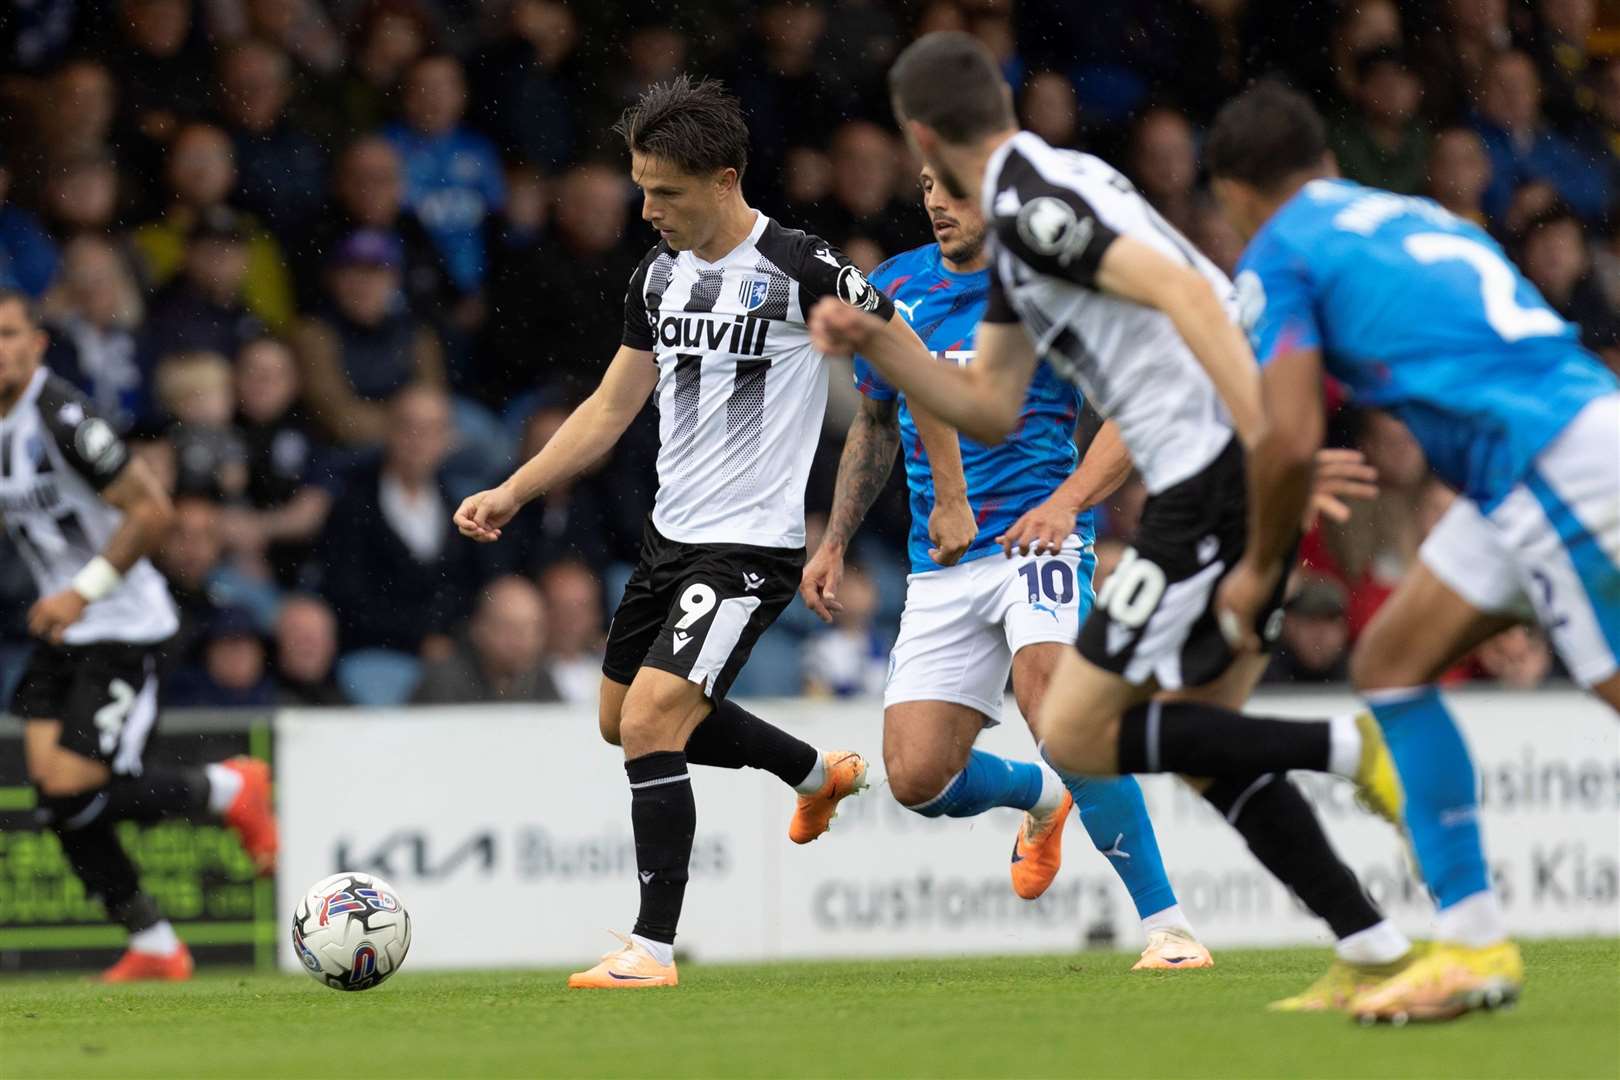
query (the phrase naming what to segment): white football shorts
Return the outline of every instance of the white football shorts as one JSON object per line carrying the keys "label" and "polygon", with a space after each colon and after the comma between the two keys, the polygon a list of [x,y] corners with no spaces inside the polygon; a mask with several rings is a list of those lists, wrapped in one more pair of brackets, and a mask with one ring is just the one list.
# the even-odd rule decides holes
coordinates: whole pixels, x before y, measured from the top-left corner
{"label": "white football shorts", "polygon": [[998,723],[1014,654],[1028,645],[1050,642],[1072,646],[1093,601],[1094,551],[1077,536],[1070,536],[1059,553],[1005,558],[999,551],[956,566],[910,575],[899,633],[891,654],[884,706],[913,701],[944,701],[963,705],[984,713],[990,723]]}
{"label": "white football shorts", "polygon": [[1480,611],[1538,620],[1574,679],[1587,686],[1602,682],[1620,670],[1620,394],[1611,394],[1590,402],[1536,458],[1530,474],[1487,516],[1469,499],[1459,497],[1423,543],[1419,557],[1440,580]]}

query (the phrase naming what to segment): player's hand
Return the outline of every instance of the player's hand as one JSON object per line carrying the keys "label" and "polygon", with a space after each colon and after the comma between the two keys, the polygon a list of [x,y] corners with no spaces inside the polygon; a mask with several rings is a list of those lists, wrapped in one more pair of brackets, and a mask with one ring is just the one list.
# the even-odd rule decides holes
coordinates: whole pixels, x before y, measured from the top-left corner
{"label": "player's hand", "polygon": [[839,356],[851,355],[863,351],[872,337],[883,330],[885,323],[876,316],[850,306],[833,297],[825,297],[812,308],[808,325],[814,347],[823,354]]}
{"label": "player's hand", "polygon": [[1369,500],[1377,496],[1377,471],[1357,449],[1321,449],[1316,454],[1313,488],[1302,527],[1307,532],[1321,515],[1340,524],[1348,521],[1352,512],[1344,499]]}
{"label": "player's hand", "polygon": [[1256,653],[1262,651],[1263,644],[1255,630],[1255,625],[1262,607],[1275,590],[1282,570],[1264,571],[1243,558],[1220,583],[1216,600],[1217,621],[1223,636],[1235,651]]}
{"label": "player's hand", "polygon": [[802,572],[800,594],[808,608],[825,622],[832,623],[836,615],[843,611],[843,606],[837,598],[836,593],[841,584],[845,566],[842,551],[824,544],[819,547]]}
{"label": "player's hand", "polygon": [[60,645],[68,628],[79,620],[88,605],[87,601],[76,591],[70,588],[42,598],[35,602],[28,613],[27,624],[29,633],[54,645]]}
{"label": "player's hand", "polygon": [[514,517],[519,507],[517,500],[508,489],[502,486],[476,493],[464,499],[453,518],[455,525],[463,536],[481,542],[492,542],[500,538],[502,527]]}
{"label": "player's hand", "polygon": [[1023,514],[1003,535],[996,537],[1006,556],[1032,554],[1055,553],[1061,550],[1068,537],[1074,533],[1078,514],[1049,500]]}
{"label": "player's hand", "polygon": [[978,533],[977,521],[971,506],[965,498],[938,500],[929,518],[928,535],[934,546],[928,552],[930,558],[941,567],[955,565],[972,545]]}

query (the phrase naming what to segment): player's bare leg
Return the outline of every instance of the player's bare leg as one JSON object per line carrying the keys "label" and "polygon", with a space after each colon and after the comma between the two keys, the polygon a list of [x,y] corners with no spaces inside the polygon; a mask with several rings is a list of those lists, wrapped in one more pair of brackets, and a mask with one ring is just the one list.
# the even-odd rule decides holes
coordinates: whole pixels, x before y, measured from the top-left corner
{"label": "player's bare leg", "polygon": [[[1174,970],[1214,966],[1209,951],[1199,942],[1168,881],[1154,831],[1138,783],[1133,777],[1091,778],[1070,775],[1065,781],[1086,833],[1129,890],[1148,940],[1135,969]],[[1046,641],[1021,648],[1014,656],[1012,670],[1013,689],[1020,708],[1035,735],[1035,721],[1061,658],[1073,647]],[[1048,829],[1061,836],[1062,818],[1054,824],[1028,812],[1015,845],[1013,871],[1015,889],[1026,897],[1032,890],[1020,886],[1018,855],[1040,855]],[[1045,878],[1047,885],[1057,870],[1055,852],[1050,875]]]}
{"label": "player's bare leg", "polygon": [[[1308,802],[1283,774],[1267,772],[1254,775],[1216,777],[1200,792],[1244,838],[1256,858],[1332,929],[1337,939],[1335,971],[1305,993],[1276,1006],[1291,1011],[1343,1008],[1348,1000],[1343,981],[1334,977],[1339,970],[1386,972],[1412,959],[1411,943],[1372,905],[1352,872],[1334,852]],[[1050,761],[1064,774],[1068,759],[1103,763],[1102,775],[1112,775],[1119,763],[1106,760],[1111,743],[1117,744],[1120,714],[1148,697],[1148,689],[1134,687],[1071,651],[1062,656],[1041,709],[1040,729]],[[1252,655],[1238,658],[1221,677],[1206,686],[1160,695],[1160,700],[1235,709],[1250,695],[1265,666],[1264,658]],[[1054,740],[1070,757],[1061,760],[1053,752]]]}
{"label": "player's bare leg", "polygon": [[1465,743],[1435,685],[1440,675],[1484,641],[1514,624],[1515,618],[1479,611],[1420,561],[1370,623],[1352,656],[1352,682],[1369,702],[1398,765],[1406,795],[1405,814],[1408,835],[1425,880],[1437,903],[1436,945],[1419,960],[1380,984],[1362,989],[1349,1006],[1354,1013],[1369,1020],[1441,1019],[1515,1000],[1522,989],[1522,964],[1517,947],[1508,939],[1505,918],[1490,883],[1477,818],[1477,773]]}
{"label": "player's bare leg", "polygon": [[274,819],[269,809],[268,770],[262,763],[239,759],[198,770],[147,769],[138,777],[115,777],[107,765],[61,745],[61,722],[33,717],[24,723],[25,762],[44,818],[57,835],[73,870],[91,894],[102,898],[110,916],[130,930],[129,950],[103,977],[106,982],[189,979],[193,968],[191,956],[151,897],[140,890],[137,872],[113,830],[119,820],[154,821],[170,815],[209,809],[222,814],[237,832],[258,865],[273,869],[276,840]]}

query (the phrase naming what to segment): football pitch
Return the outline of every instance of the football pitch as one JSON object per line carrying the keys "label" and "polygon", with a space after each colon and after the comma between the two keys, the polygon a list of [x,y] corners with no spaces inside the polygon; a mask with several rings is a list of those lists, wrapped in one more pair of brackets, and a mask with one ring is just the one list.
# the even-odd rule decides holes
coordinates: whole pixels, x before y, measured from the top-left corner
{"label": "football pitch", "polygon": [[828,1077],[1614,1077],[1620,1073],[1620,940],[1535,943],[1525,948],[1529,979],[1523,1004],[1511,1011],[1428,1027],[1361,1029],[1341,1016],[1268,1015],[1263,1004],[1299,989],[1323,970],[1329,955],[1323,950],[1224,951],[1212,971],[1131,974],[1129,955],[1097,953],[1021,958],[748,966],[687,965],[679,990],[567,992],[558,972],[440,973],[404,971],[382,987],[358,995],[332,992],[299,975],[210,974],[184,985],[105,988],[62,977],[13,977],[0,982],[0,1077],[304,1077],[360,1074],[405,1077],[537,1076]]}

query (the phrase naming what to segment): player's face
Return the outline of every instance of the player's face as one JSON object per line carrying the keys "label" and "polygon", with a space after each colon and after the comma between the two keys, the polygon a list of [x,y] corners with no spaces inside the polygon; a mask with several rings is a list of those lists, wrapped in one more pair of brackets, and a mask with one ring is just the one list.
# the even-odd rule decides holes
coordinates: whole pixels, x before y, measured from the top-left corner
{"label": "player's face", "polygon": [[928,215],[934,235],[945,257],[953,262],[960,263],[972,261],[983,251],[985,225],[981,210],[972,200],[954,198],[937,179],[932,167],[926,166],[921,170],[920,181],[924,208]]}
{"label": "player's face", "polygon": [[47,340],[45,332],[32,324],[22,304],[16,301],[0,302],[0,401],[10,401],[20,394],[36,371],[43,356]]}
{"label": "player's face", "polygon": [[730,170],[723,170],[719,177],[689,174],[660,158],[632,152],[632,179],[643,193],[642,218],[653,226],[672,250],[681,251],[703,247],[713,236],[720,218],[722,198],[731,188],[724,178],[730,175]]}

